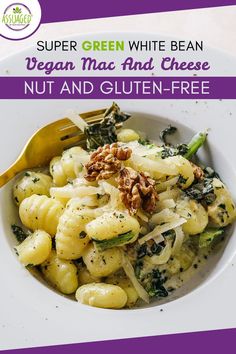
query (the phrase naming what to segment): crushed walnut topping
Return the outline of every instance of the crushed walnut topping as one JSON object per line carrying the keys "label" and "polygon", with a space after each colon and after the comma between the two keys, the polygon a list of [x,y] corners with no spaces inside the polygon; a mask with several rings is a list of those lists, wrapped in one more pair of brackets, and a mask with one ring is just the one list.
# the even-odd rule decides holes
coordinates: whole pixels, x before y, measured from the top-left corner
{"label": "crushed walnut topping", "polygon": [[119,146],[117,142],[110,145],[108,143],[102,147],[100,147],[95,151],[91,154],[90,160],[85,166],[87,170],[87,174],[83,177],[88,181],[93,181],[103,179],[108,179],[121,170],[122,166],[121,162],[129,159],[131,155],[132,151],[130,148],[126,147]]}
{"label": "crushed walnut topping", "polygon": [[158,195],[156,191],[154,186],[155,182],[149,175],[143,172],[139,173],[134,170],[130,168],[123,168],[120,172],[118,180],[118,187],[121,193],[121,198],[124,204],[129,211],[132,216],[136,213],[141,206],[143,210],[149,213],[155,212],[156,207],[156,203],[158,199]]}
{"label": "crushed walnut topping", "polygon": [[201,168],[201,167],[198,166],[191,162],[190,162],[193,168],[193,173],[196,180],[203,180],[204,176],[204,172]]}

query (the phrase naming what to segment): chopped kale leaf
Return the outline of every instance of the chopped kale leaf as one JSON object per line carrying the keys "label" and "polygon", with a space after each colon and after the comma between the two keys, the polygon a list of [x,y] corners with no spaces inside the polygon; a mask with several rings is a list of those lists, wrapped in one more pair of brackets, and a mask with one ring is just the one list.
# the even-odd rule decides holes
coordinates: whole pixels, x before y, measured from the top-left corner
{"label": "chopped kale leaf", "polygon": [[79,235],[79,238],[82,239],[86,237],[87,235],[85,231],[81,231]]}
{"label": "chopped kale leaf", "polygon": [[143,261],[139,259],[139,260],[136,261],[134,269],[135,275],[138,279],[140,279],[142,270],[143,268]]}
{"label": "chopped kale leaf", "polygon": [[165,232],[162,233],[162,236],[165,237],[175,237],[175,232],[172,228],[171,230],[169,230]]}
{"label": "chopped kale leaf", "polygon": [[204,174],[206,178],[211,178],[211,179],[215,178],[220,179],[220,178],[219,174],[210,167],[207,167],[203,169],[204,173]]}
{"label": "chopped kale leaf", "polygon": [[164,247],[159,243],[160,244],[158,244],[154,242],[152,246],[151,247],[151,256],[153,255],[157,255],[161,253]]}
{"label": "chopped kale leaf", "polygon": [[188,152],[189,148],[187,144],[178,144],[180,145],[176,145],[178,146],[176,147],[178,151],[178,155],[182,155],[183,156]]}
{"label": "chopped kale leaf", "polygon": [[172,147],[168,146],[162,145],[161,158],[164,159],[169,157],[176,156],[178,153],[176,149]]}
{"label": "chopped kale leaf", "polygon": [[103,251],[110,248],[124,245],[125,244],[132,240],[133,237],[135,236],[133,232],[131,231],[126,232],[126,233],[118,235],[118,236],[111,239],[97,240],[94,239],[95,244],[98,249],[98,250]]}
{"label": "chopped kale leaf", "polygon": [[164,242],[158,243],[158,244],[155,242],[151,243],[146,243],[140,246],[137,251],[137,258],[140,259],[146,256],[152,257],[154,255],[159,255],[162,251],[165,246]]}
{"label": "chopped kale leaf", "polygon": [[152,143],[147,139],[140,138],[138,141],[139,143],[140,144],[144,146],[149,145]]}
{"label": "chopped kale leaf", "polygon": [[167,136],[170,135],[174,134],[177,130],[177,128],[170,125],[169,126],[161,131],[159,136],[160,136],[161,141],[163,141],[165,145],[169,145],[167,141]]}
{"label": "chopped kale leaf", "polygon": [[181,175],[179,175],[178,182],[180,184],[185,184],[187,180],[187,178],[185,178]]}
{"label": "chopped kale leaf", "polygon": [[16,238],[18,242],[22,242],[26,239],[28,235],[26,233],[21,227],[14,224],[12,225],[11,226],[12,232],[13,232],[16,237]]}
{"label": "chopped kale leaf", "polygon": [[85,129],[84,132],[87,138],[87,148],[90,150],[94,150],[101,146],[107,144],[111,144],[117,141],[116,124],[121,123],[125,121],[130,118],[129,114],[121,112],[119,106],[114,102],[111,107],[107,109],[101,122],[88,125]]}
{"label": "chopped kale leaf", "polygon": [[36,182],[41,181],[39,180],[41,179],[36,177],[32,179],[33,184],[34,183],[38,183]]}
{"label": "chopped kale leaf", "polygon": [[208,205],[212,204],[216,199],[216,197],[214,193],[214,189],[212,181],[214,181],[210,178],[204,178],[204,180],[198,183],[193,184],[193,185],[185,190],[186,195],[192,199],[194,199],[201,202],[205,202]]}
{"label": "chopped kale leaf", "polygon": [[164,286],[162,285],[165,283],[166,279],[167,278],[163,277],[159,270],[155,269],[148,273],[142,281],[143,286],[144,284],[145,289],[148,293],[150,297],[164,297],[168,296],[168,292]]}
{"label": "chopped kale leaf", "polygon": [[147,244],[145,243],[139,247],[137,251],[137,258],[140,259],[147,255]]}
{"label": "chopped kale leaf", "polygon": [[164,159],[168,157],[170,157],[180,155],[184,156],[188,150],[188,146],[185,144],[180,144],[175,147],[172,146],[162,145],[161,158]]}
{"label": "chopped kale leaf", "polygon": [[217,228],[207,228],[204,232],[200,234],[199,241],[199,246],[200,248],[204,248],[210,246],[212,243],[216,238],[218,236],[222,235],[224,231],[225,230],[221,228],[215,229]]}

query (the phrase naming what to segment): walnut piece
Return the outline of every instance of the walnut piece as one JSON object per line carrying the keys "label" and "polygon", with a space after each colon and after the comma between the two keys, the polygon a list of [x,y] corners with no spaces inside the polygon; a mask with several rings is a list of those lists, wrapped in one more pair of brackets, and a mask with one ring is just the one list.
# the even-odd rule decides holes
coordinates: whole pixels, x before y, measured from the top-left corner
{"label": "walnut piece", "polygon": [[190,162],[193,168],[193,173],[196,180],[203,180],[204,176],[204,172],[201,168],[201,167],[198,166],[191,162]]}
{"label": "walnut piece", "polygon": [[124,204],[129,211],[132,216],[136,213],[141,206],[143,210],[149,213],[154,212],[156,207],[156,203],[158,199],[158,195],[156,191],[154,186],[155,182],[149,175],[143,172],[139,173],[134,170],[130,168],[123,168],[120,172],[118,180],[118,187],[121,193],[121,198]]}
{"label": "walnut piece", "polygon": [[87,170],[87,174],[83,177],[89,182],[102,179],[108,179],[118,172],[119,172],[122,166],[120,161],[124,161],[130,158],[132,151],[132,149],[119,146],[117,142],[110,145],[108,143],[102,147],[100,147],[95,151],[91,154],[90,160],[85,166]]}

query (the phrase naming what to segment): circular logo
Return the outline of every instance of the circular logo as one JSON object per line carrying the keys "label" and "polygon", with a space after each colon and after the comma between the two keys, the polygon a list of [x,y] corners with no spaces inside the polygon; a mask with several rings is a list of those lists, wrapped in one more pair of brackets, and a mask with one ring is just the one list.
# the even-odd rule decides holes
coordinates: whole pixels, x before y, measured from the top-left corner
{"label": "circular logo", "polygon": [[1,0],[0,7],[0,16],[1,21],[0,26],[0,35],[5,38],[15,40],[23,39],[28,37],[34,33],[38,28],[40,24],[41,18],[41,8],[38,0],[22,0],[19,2],[14,2],[7,0]]}
{"label": "circular logo", "polygon": [[16,3],[7,7],[4,13],[2,20],[5,25],[9,28],[15,31],[19,31],[23,30],[27,27],[28,27],[32,19],[32,15],[30,10],[28,7],[21,3]]}

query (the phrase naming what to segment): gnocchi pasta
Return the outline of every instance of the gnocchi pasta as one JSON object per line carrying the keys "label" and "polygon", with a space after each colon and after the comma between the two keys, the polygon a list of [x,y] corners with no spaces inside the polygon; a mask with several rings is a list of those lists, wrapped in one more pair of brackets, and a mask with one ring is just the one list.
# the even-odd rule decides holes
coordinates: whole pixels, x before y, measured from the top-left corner
{"label": "gnocchi pasta", "polygon": [[122,274],[120,275],[113,275],[109,277],[106,279],[109,284],[112,284],[117,285],[124,290],[127,296],[127,299],[126,306],[130,308],[134,307],[139,297],[137,292],[129,279],[127,278]]}
{"label": "gnocchi pasta", "polygon": [[139,234],[140,228],[139,221],[138,223],[137,219],[131,216],[126,213],[118,212],[107,212],[93,220],[86,225],[86,231],[90,239],[101,241],[106,240],[112,239],[117,237],[128,232],[132,233],[132,239],[128,242],[134,242],[137,238]]}
{"label": "gnocchi pasta", "polygon": [[204,231],[209,221],[208,218],[208,214],[205,208],[199,203],[193,200],[189,200],[187,199],[182,201],[181,202],[177,207],[177,211],[181,215],[186,217],[186,223],[183,224],[183,231],[187,234],[191,235],[195,235],[199,234]]}
{"label": "gnocchi pasta", "polygon": [[91,221],[91,218],[85,215],[80,211],[80,207],[77,206],[76,203],[71,203],[67,205],[67,206],[62,215],[60,216],[57,228],[56,239],[56,250],[59,257],[65,259],[77,259],[81,257],[84,251],[90,240],[89,236],[86,234],[85,229],[86,225]]}
{"label": "gnocchi pasta", "polygon": [[15,184],[13,188],[13,195],[15,203],[19,206],[23,200],[35,194],[40,195],[44,195],[48,196],[50,195],[49,191],[52,186],[52,178],[49,176],[45,174],[38,172],[34,172],[28,171],[24,173],[24,176],[19,179]]}
{"label": "gnocchi pasta", "polygon": [[73,147],[73,148],[66,150],[61,157],[57,157],[53,158],[50,164],[50,172],[53,178],[53,181],[56,186],[63,186],[67,184],[68,180],[72,180],[76,178],[82,170],[85,163],[88,161],[89,157],[88,153],[80,147]]}
{"label": "gnocchi pasta", "polygon": [[93,283],[97,283],[101,282],[101,278],[100,277],[92,276],[88,270],[85,266],[79,266],[78,269],[78,274],[79,284],[82,285]]}
{"label": "gnocchi pasta", "polygon": [[60,216],[62,215],[64,208],[62,204],[58,201],[52,199],[46,196],[33,195],[23,200],[23,201],[20,205],[19,212],[20,218],[23,224],[28,228],[32,230],[36,230],[39,229],[44,230],[50,234],[51,236],[55,236]]}
{"label": "gnocchi pasta", "polygon": [[205,133],[199,133],[187,144],[173,145],[165,142],[166,134],[173,132],[172,126],[159,133],[163,143],[151,142],[140,137],[139,133],[132,129],[121,129],[116,132],[115,124],[127,119],[128,115],[120,112],[118,106],[114,104],[106,113],[103,123],[88,126],[75,115],[73,119],[84,132],[86,136],[88,149],[76,146],[64,151],[61,156],[55,156],[45,172],[28,171],[17,180],[13,188],[13,197],[15,204],[19,209],[19,215],[22,226],[12,225],[19,242],[15,249],[19,260],[25,266],[37,266],[44,280],[62,294],[71,295],[80,303],[101,308],[117,309],[134,307],[146,302],[163,298],[176,289],[199,267],[201,254],[210,255],[226,226],[234,222],[236,215],[235,203],[228,189],[212,169],[201,167],[192,162],[192,157],[207,138]]}
{"label": "gnocchi pasta", "polygon": [[117,137],[118,141],[122,142],[127,143],[127,142],[136,141],[140,139],[140,137],[138,133],[132,129],[122,129],[118,132]]}
{"label": "gnocchi pasta", "polygon": [[20,245],[16,247],[17,252],[19,256],[19,259],[22,264],[26,266],[31,265],[35,266],[40,264],[47,260],[51,252],[52,246],[52,240],[50,235],[44,231],[40,230],[36,230],[33,234],[27,237]]}
{"label": "gnocchi pasta", "polygon": [[214,178],[213,183],[214,192],[216,196],[215,202],[208,206],[208,212],[209,216],[213,222],[213,223],[222,227],[224,227],[231,223],[235,219],[236,215],[236,209],[235,204],[228,190],[224,184],[218,179]]}
{"label": "gnocchi pasta", "polygon": [[78,287],[78,283],[77,268],[73,262],[59,258],[54,250],[50,254],[46,261],[41,264],[41,269],[44,276],[47,281],[58,290],[64,294],[71,294],[75,292]]}
{"label": "gnocchi pasta", "polygon": [[92,276],[99,277],[103,277],[108,276],[113,273],[120,269],[122,265],[122,260],[121,251],[117,248],[113,248],[102,251],[98,251],[96,247],[92,242],[85,250],[82,257],[85,264],[88,270]]}
{"label": "gnocchi pasta", "polygon": [[127,302],[127,296],[125,291],[121,287],[114,285],[103,283],[93,283],[87,284],[82,286],[78,288],[75,295],[78,302],[88,305],[96,307],[104,308],[119,309],[125,306]]}

